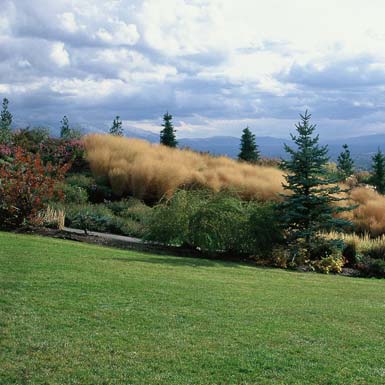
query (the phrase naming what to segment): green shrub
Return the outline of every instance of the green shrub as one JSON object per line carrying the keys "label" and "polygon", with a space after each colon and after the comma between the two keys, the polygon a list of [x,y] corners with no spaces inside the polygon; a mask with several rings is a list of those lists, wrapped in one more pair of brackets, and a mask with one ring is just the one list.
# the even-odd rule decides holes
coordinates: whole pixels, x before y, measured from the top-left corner
{"label": "green shrub", "polygon": [[112,212],[107,208],[103,205],[93,205],[89,204],[85,205],[75,205],[66,205],[65,211],[66,217],[65,222],[67,226],[82,229],[84,229],[102,232],[108,232],[108,224],[112,221],[114,217]]}
{"label": "green shrub", "polygon": [[203,193],[193,193],[184,190],[180,190],[175,193],[171,199],[154,207],[148,222],[148,226],[145,237],[146,239],[172,245],[191,245],[189,239],[190,237],[189,224],[191,216],[196,212],[197,208],[205,203]]}
{"label": "green shrub", "polygon": [[242,244],[242,251],[249,254],[265,257],[265,258],[270,256],[274,247],[281,244],[283,240],[282,232],[277,219],[279,215],[276,210],[275,204],[250,202],[245,208],[245,210],[248,216],[247,229],[244,233]]}
{"label": "green shrub", "polygon": [[376,245],[374,245],[366,251],[365,255],[372,259],[377,259],[385,261],[385,246],[380,244]]}
{"label": "green shrub", "polygon": [[360,271],[361,275],[368,277],[376,277],[381,278],[379,277],[385,278],[385,261],[381,259],[374,259],[367,257],[363,257],[361,261],[357,265],[357,269]]}
{"label": "green shrub", "polygon": [[223,192],[219,193],[213,193],[202,191],[186,191],[182,190],[176,192],[170,200],[155,207],[148,222],[148,230],[146,234],[147,239],[173,245],[186,245],[210,252],[231,252],[235,254],[262,255],[269,258],[273,246],[279,243],[282,238],[280,230],[275,219],[276,215],[273,206],[255,202],[247,203],[234,196]]}
{"label": "green shrub", "polygon": [[83,187],[75,186],[65,183],[61,183],[60,187],[63,192],[64,196],[64,200],[65,204],[84,204],[88,202],[88,193]]}
{"label": "green shrub", "polygon": [[244,236],[244,232],[247,226],[247,215],[244,210],[243,203],[238,199],[221,193],[212,196],[203,204],[199,206],[189,219],[189,225],[188,229],[189,233],[188,237],[192,245],[206,251],[212,252],[219,251],[240,251]]}
{"label": "green shrub", "polygon": [[319,260],[312,262],[312,266],[318,271],[325,274],[334,273],[341,273],[344,265],[344,260],[341,255],[329,255],[331,256],[323,257]]}
{"label": "green shrub", "polygon": [[92,177],[79,174],[75,174],[65,179],[66,183],[70,185],[80,187],[86,190],[88,195],[88,200],[92,203],[101,203],[107,200],[111,200],[115,197],[109,185],[105,184],[105,180],[100,178],[96,179]]}
{"label": "green shrub", "polygon": [[72,175],[67,177],[65,181],[68,184],[72,186],[81,187],[86,190],[88,190],[94,183],[95,185],[95,179],[92,177],[81,174],[74,174]]}
{"label": "green shrub", "polygon": [[344,247],[342,251],[342,254],[345,259],[346,263],[346,266],[351,267],[353,267],[357,262],[357,252],[356,243],[352,241],[345,241],[344,243]]}
{"label": "green shrub", "polygon": [[114,201],[106,203],[107,207],[116,215],[123,218],[130,219],[140,222],[145,222],[150,214],[152,209],[139,200],[135,198],[129,198],[121,200],[117,201]]}
{"label": "green shrub", "polygon": [[65,208],[66,215],[65,222],[66,226],[80,229],[100,232],[104,232],[135,237],[143,237],[145,229],[143,224],[128,218],[122,218],[114,215],[114,214],[106,205],[102,204],[92,205],[94,204],[84,204],[82,205],[76,204],[66,205]]}

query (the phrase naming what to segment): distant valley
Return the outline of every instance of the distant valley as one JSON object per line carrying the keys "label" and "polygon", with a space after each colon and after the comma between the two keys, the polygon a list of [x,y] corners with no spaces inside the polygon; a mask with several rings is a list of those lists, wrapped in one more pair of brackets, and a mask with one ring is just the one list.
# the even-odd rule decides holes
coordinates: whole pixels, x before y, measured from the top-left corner
{"label": "distant valley", "polygon": [[[329,153],[332,160],[336,160],[342,149],[342,145],[345,143],[349,145],[353,159],[354,159],[358,168],[369,169],[371,162],[371,158],[378,148],[385,152],[385,134],[377,134],[343,139],[321,140],[321,144],[327,144],[329,148]],[[232,136],[216,136],[205,138],[184,138],[178,139],[179,147],[187,147],[197,151],[209,152],[215,155],[226,155],[233,158],[237,157],[239,151],[240,139]],[[266,136],[256,137],[256,141],[260,149],[262,156],[280,158],[285,156],[284,143],[291,144],[290,138],[285,139]],[[153,143],[159,143],[159,135],[152,132],[139,129],[131,129],[125,131],[125,135],[128,136],[147,140]]]}

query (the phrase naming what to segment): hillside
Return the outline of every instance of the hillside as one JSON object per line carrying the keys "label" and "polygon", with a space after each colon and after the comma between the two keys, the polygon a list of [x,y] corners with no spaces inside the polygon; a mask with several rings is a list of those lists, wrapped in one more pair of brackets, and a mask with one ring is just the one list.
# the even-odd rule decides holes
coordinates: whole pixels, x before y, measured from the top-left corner
{"label": "hillside", "polygon": [[256,268],[239,264],[130,252],[44,238],[0,233],[0,287],[1,297],[0,384],[7,384],[166,384],[171,385],[206,384],[329,384],[338,385],[361,384],[380,384],[383,379],[384,335],[383,321],[385,293],[385,281],[357,279]]}
{"label": "hillside", "polygon": [[[329,152],[332,160],[336,160],[344,143],[348,144],[351,150],[352,156],[358,167],[366,169],[370,168],[371,159],[372,155],[380,148],[385,152],[385,134],[379,134],[375,135],[368,135],[356,137],[348,137],[341,139],[325,138],[321,137],[321,143],[329,145]],[[216,136],[205,138],[182,138],[178,139],[179,147],[187,147],[197,151],[209,152],[215,155],[226,155],[233,158],[237,157],[239,150],[240,138],[232,136]],[[291,144],[291,139],[278,138],[269,136],[257,136],[256,141],[260,148],[263,156],[278,158],[286,156],[283,146],[286,143]],[[129,137],[144,139],[153,143],[159,143],[159,135],[148,131],[133,128],[125,131],[125,135]]]}

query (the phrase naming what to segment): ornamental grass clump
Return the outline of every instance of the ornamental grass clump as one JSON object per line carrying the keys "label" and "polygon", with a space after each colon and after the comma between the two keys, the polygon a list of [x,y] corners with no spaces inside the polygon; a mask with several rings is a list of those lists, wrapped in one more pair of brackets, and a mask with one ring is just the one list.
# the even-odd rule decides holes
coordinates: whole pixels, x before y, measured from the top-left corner
{"label": "ornamental grass clump", "polygon": [[281,171],[276,168],[259,166],[238,162],[227,157],[216,157],[187,150],[176,149],[161,145],[154,144],[138,139],[116,137],[109,135],[93,134],[85,137],[84,141],[88,159],[91,169],[95,176],[103,176],[107,177],[115,193],[121,195],[131,195],[142,200],[156,202],[164,196],[171,197],[178,188],[205,188],[216,192],[226,189],[236,191],[243,199],[252,200],[280,200],[278,195],[282,190],[283,175]]}

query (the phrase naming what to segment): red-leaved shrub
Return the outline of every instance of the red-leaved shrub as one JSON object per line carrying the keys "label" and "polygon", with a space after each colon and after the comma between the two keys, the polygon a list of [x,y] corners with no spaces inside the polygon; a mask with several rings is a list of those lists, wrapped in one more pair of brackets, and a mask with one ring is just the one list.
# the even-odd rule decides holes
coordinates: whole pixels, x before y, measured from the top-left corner
{"label": "red-leaved shrub", "polygon": [[0,227],[7,228],[13,228],[18,227],[24,224],[35,223],[38,217],[38,213],[47,207],[48,201],[57,195],[60,200],[62,197],[62,192],[55,188],[56,183],[63,180],[65,174],[70,167],[69,163],[54,166],[50,163],[44,165],[39,155],[24,152],[21,148],[16,148],[13,155],[13,159],[12,163],[8,162],[0,163]]}
{"label": "red-leaved shrub", "polygon": [[67,140],[61,139],[49,138],[49,139],[40,144],[38,152],[41,156],[42,161],[46,164],[46,163],[50,162],[55,165],[62,165],[70,162],[73,170],[81,169],[85,167],[87,163],[85,159],[85,149],[82,140]]}

